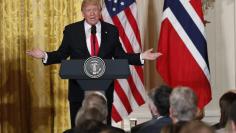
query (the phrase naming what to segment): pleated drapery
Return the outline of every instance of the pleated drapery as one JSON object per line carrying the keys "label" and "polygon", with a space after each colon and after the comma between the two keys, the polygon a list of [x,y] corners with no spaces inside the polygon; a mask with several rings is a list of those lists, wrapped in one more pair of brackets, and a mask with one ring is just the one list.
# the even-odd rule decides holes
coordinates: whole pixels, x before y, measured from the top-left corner
{"label": "pleated drapery", "polygon": [[80,10],[81,0],[1,0],[0,3],[0,77],[1,75],[0,84],[0,133],[60,133],[64,130],[70,127],[67,94],[67,80],[61,80],[58,74],[59,65],[44,66],[41,61],[32,58],[26,55],[26,50],[30,50],[34,48],[39,48],[47,51],[56,50],[60,44],[63,34],[64,25],[80,20],[82,19]]}

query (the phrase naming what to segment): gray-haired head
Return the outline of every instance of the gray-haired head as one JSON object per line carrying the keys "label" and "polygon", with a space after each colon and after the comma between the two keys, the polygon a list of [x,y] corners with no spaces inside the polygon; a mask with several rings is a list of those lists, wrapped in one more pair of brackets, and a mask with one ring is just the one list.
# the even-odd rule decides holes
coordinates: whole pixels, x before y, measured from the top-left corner
{"label": "gray-haired head", "polygon": [[[85,113],[87,116],[87,118],[82,118],[85,119],[89,119],[93,117],[94,117],[94,119],[105,123],[106,122],[106,118],[108,114],[107,104],[107,100],[105,96],[102,93],[98,92],[92,92],[85,96],[85,97],[82,103],[82,106],[78,112],[76,116],[76,118],[75,122],[77,126],[79,122],[80,124],[82,120],[81,116],[82,117],[85,117]],[[95,118],[96,117],[92,115],[100,115]],[[97,111],[99,113],[93,113]]]}
{"label": "gray-haired head", "polygon": [[171,117],[175,118],[178,121],[188,121],[193,120],[196,114],[197,110],[197,97],[193,91],[188,87],[175,87],[170,96],[170,103]]}

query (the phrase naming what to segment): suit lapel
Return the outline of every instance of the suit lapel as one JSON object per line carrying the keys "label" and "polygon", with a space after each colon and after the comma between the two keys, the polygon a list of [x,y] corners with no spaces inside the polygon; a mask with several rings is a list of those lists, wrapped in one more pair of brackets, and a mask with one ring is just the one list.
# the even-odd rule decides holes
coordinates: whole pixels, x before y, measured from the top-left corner
{"label": "suit lapel", "polygon": [[84,23],[84,19],[81,24],[80,22],[80,24],[78,28],[78,30],[81,36],[78,38],[82,38],[80,40],[82,41],[78,43],[81,44],[81,49],[82,47],[83,51],[85,51],[85,54],[89,56],[90,56],[89,49],[88,51],[87,45],[85,32]]}
{"label": "suit lapel", "polygon": [[[85,20],[83,20],[82,23],[81,22],[78,26],[78,30],[76,31],[78,31],[80,36],[78,37],[82,39],[78,39],[82,41],[77,43],[82,46],[81,47],[87,56],[91,56],[87,47],[86,36],[85,32],[84,23]],[[106,49],[107,42],[108,38],[108,32],[106,28],[106,26],[105,26],[103,21],[101,21],[101,39],[100,46],[98,54],[98,56],[102,57],[105,49]]]}
{"label": "suit lapel", "polygon": [[107,39],[107,36],[108,32],[103,22],[101,20],[101,42],[99,50],[98,55],[99,56],[101,57],[103,52],[102,52],[106,46],[104,46],[108,43],[106,43]]}

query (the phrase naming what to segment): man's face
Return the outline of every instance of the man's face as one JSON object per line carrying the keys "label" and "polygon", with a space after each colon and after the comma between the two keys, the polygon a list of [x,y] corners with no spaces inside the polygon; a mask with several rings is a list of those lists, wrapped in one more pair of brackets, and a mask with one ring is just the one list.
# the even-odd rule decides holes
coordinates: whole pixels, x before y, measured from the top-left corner
{"label": "man's face", "polygon": [[83,16],[88,24],[93,25],[97,24],[98,20],[99,21],[101,14],[101,10],[99,6],[92,4],[86,4],[82,10],[82,12]]}

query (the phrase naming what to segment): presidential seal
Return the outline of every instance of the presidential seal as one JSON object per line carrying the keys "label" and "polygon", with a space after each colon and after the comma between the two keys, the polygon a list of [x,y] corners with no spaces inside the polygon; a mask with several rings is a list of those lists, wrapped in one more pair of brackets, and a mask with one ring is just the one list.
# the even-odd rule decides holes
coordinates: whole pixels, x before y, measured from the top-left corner
{"label": "presidential seal", "polygon": [[89,57],[84,63],[84,71],[87,76],[91,78],[98,78],[102,76],[103,76],[104,73],[106,68],[105,63],[101,58],[96,56],[91,56],[93,57]]}

